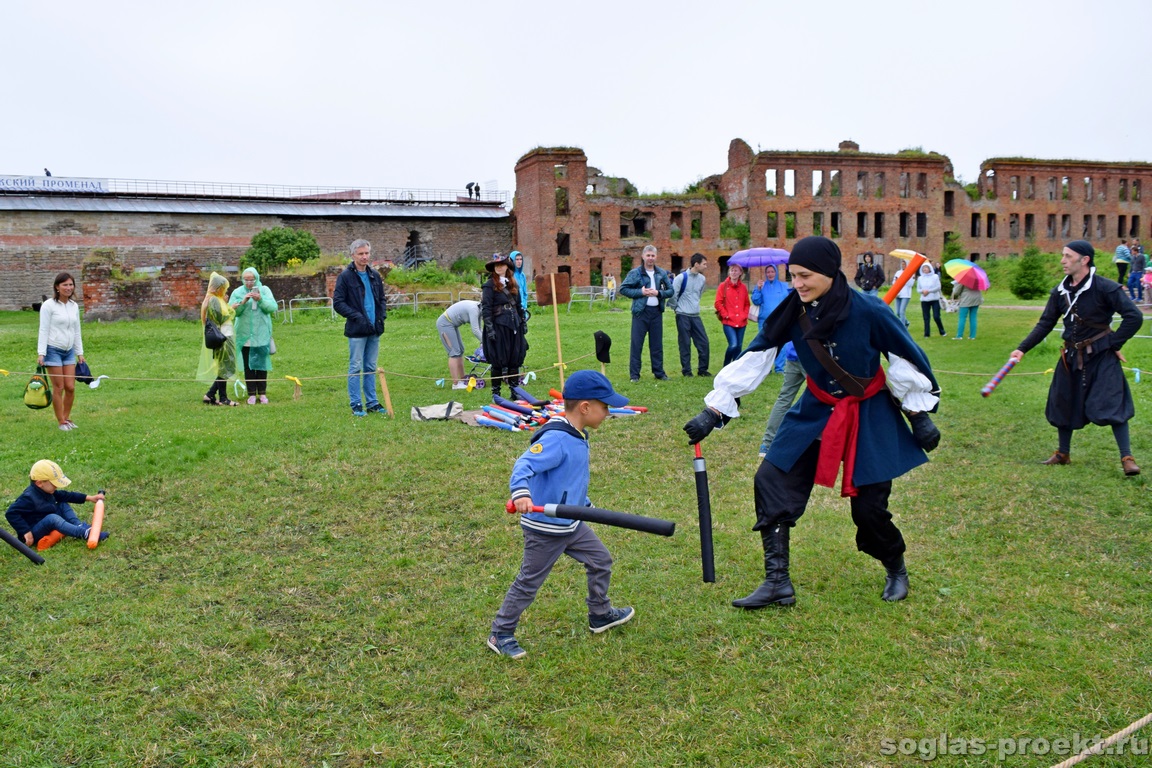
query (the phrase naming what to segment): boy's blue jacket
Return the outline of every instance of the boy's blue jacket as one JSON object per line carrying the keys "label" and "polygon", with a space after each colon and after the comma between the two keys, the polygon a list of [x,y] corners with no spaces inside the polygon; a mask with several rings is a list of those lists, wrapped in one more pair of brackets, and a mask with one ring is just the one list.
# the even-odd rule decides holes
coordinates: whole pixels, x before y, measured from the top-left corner
{"label": "boy's blue jacket", "polygon": [[[591,506],[588,491],[590,472],[590,453],[586,434],[576,430],[565,418],[556,416],[545,424],[532,438],[530,446],[515,462],[510,479],[511,499],[530,496],[535,505],[556,504],[571,504],[581,506]],[[570,534],[580,525],[580,521],[549,517],[542,513],[531,512],[521,516],[521,526],[548,535],[560,536]]]}
{"label": "boy's blue jacket", "polygon": [[59,489],[53,494],[46,493],[31,482],[28,487],[9,507],[6,512],[6,518],[15,531],[18,537],[22,539],[38,523],[46,516],[52,514],[59,514],[58,505],[62,503],[84,503],[88,499],[85,494]]}

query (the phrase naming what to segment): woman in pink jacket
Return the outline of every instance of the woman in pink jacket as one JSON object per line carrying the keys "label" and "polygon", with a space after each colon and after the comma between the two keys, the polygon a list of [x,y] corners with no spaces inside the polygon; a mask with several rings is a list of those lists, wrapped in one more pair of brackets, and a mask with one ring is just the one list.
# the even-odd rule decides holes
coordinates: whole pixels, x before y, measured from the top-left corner
{"label": "woman in pink jacket", "polygon": [[750,300],[747,288],[742,281],[743,271],[742,267],[733,264],[728,267],[728,278],[721,283],[717,290],[714,307],[721,322],[728,346],[725,352],[724,365],[728,364],[740,355],[750,307]]}

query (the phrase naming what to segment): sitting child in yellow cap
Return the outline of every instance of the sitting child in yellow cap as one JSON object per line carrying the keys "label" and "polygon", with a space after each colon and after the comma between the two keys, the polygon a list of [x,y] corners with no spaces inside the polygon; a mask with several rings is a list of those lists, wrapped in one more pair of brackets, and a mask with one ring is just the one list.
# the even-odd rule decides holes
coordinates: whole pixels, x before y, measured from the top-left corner
{"label": "sitting child in yellow cap", "polygon": [[[49,460],[40,460],[33,465],[30,472],[31,484],[7,509],[6,518],[19,538],[31,547],[34,543],[39,551],[49,548],[66,536],[86,540],[91,530],[91,526],[79,520],[69,503],[95,502],[104,498],[104,494],[88,495],[64,490],[71,482],[56,463]],[[108,531],[101,531],[100,542],[108,537]]]}

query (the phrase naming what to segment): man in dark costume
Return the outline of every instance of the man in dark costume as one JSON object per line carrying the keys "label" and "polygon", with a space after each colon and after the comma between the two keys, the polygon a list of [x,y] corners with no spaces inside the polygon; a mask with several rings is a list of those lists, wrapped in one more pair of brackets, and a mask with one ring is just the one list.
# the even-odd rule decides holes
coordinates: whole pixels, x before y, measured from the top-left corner
{"label": "man in dark costume", "polygon": [[[1051,382],[1045,414],[1047,419],[1058,431],[1058,450],[1042,464],[1048,465],[1069,465],[1072,432],[1090,423],[1111,426],[1120,452],[1122,469],[1127,476],[1139,475],[1140,471],[1131,453],[1128,422],[1135,414],[1133,399],[1121,365],[1120,349],[1141,327],[1143,316],[1118,283],[1100,276],[1093,263],[1095,250],[1088,241],[1078,240],[1067,244],[1062,251],[1061,264],[1066,276],[1052,291],[1040,320],[1010,357],[1017,362],[1050,333],[1059,319],[1063,318],[1063,348]],[[1121,324],[1115,332],[1109,327],[1115,313],[1121,315]]]}
{"label": "man in dark costume", "polygon": [[[772,370],[777,348],[791,341],[807,375],[807,389],[785,418],[755,477],[756,523],[764,548],[765,581],[751,594],[732,603],[737,607],[751,609],[796,602],[789,574],[789,532],[803,514],[814,484],[832,487],[843,463],[842,496],[849,496],[858,549],[882,562],[888,574],[882,598],[891,602],[907,597],[908,577],[904,562],[905,542],[887,507],[893,479],[927,461],[925,452],[937,447],[940,435],[925,412],[936,410],[939,390],[928,361],[900,321],[882,301],[852,290],[841,268],[841,253],[833,241],[822,237],[807,237],[796,243],[788,262],[794,289],[771,314],[744,354],[720,371],[705,402],[708,407],[684,427],[691,443],[698,443],[714,429],[740,413],[737,398],[753,391]],[[888,375],[880,365],[881,354],[889,358]],[[902,408],[912,423],[912,432],[901,415]]]}

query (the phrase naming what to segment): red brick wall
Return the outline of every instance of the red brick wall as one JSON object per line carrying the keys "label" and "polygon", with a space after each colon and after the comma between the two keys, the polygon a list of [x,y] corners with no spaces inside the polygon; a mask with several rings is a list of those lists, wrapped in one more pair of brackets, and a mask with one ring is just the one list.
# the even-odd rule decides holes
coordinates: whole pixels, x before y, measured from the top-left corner
{"label": "red brick wall", "polygon": [[[372,242],[374,258],[400,261],[411,231],[420,232],[420,239],[441,265],[447,266],[460,257],[471,255],[484,259],[494,252],[511,250],[512,225],[509,219],[479,220],[395,219],[283,219],[279,217],[238,215],[82,212],[8,211],[0,213],[0,309],[20,309],[40,300],[42,294],[50,294],[55,273],[69,270],[77,279],[77,299],[86,304],[90,288],[82,277],[81,263],[96,249],[111,249],[124,270],[160,266],[173,259],[189,259],[199,268],[218,265],[237,266],[252,237],[263,228],[289,226],[312,231],[324,251],[345,253],[353,239],[364,238]],[[143,289],[121,288],[129,292]]]}

